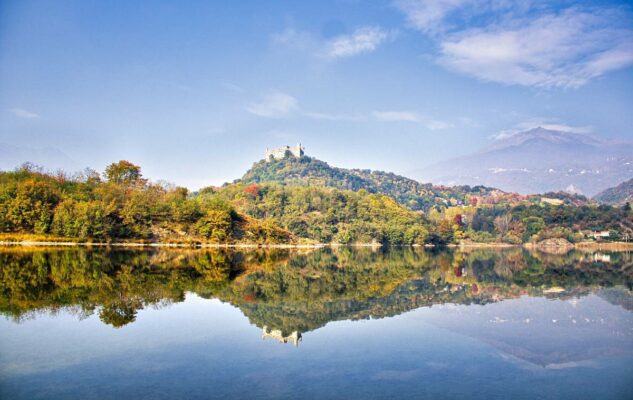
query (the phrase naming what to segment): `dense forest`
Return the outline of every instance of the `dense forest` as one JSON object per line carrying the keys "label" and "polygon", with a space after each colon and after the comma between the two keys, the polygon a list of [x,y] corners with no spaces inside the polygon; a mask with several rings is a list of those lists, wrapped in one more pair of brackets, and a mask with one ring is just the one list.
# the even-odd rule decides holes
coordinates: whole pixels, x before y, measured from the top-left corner
{"label": "dense forest", "polygon": [[88,240],[140,239],[144,240],[229,242],[242,241],[257,243],[284,243],[292,240],[292,235],[269,219],[255,219],[239,213],[228,203],[208,189],[192,197],[187,189],[164,184],[152,183],[143,178],[140,167],[126,161],[120,161],[107,167],[103,177],[91,170],[72,176],[63,173],[47,174],[27,165],[13,172],[0,172],[0,232],[37,235]]}
{"label": "dense forest", "polygon": [[378,193],[387,195],[393,198],[401,204],[413,210],[419,210],[428,211],[431,207],[444,208],[448,206],[468,204],[473,199],[487,199],[500,196],[504,192],[482,186],[457,186],[449,187],[433,185],[429,183],[423,184],[411,179],[392,173],[362,169],[346,169],[333,167],[322,161],[306,156],[299,157],[288,157],[281,159],[262,160],[254,164],[252,168],[244,175],[240,181],[247,184],[251,183],[274,182],[290,186],[331,187],[337,189],[356,191],[363,189],[370,193]]}
{"label": "dense forest", "polygon": [[217,193],[224,199],[234,205],[242,212],[255,218],[269,218],[299,237],[325,243],[333,242],[347,244],[352,242],[391,244],[422,244],[435,241],[450,242],[450,236],[435,237],[440,234],[440,230],[431,227],[424,215],[407,209],[388,196],[369,193],[362,189],[356,192],[322,187],[288,186],[271,183],[246,185],[238,183],[223,188]]}
{"label": "dense forest", "polygon": [[468,241],[518,244],[556,238],[577,242],[592,238],[594,231],[609,232],[599,240],[627,240],[633,236],[633,215],[629,203],[619,206],[598,205],[583,197],[559,193],[525,196],[482,187],[460,187],[446,188],[420,184],[397,175],[378,172],[338,169],[308,157],[290,158],[258,162],[241,180],[219,187],[208,187],[192,193],[185,188],[163,183],[156,183],[143,178],[140,167],[127,161],[119,161],[108,166],[102,175],[90,169],[78,174],[47,173],[29,164],[11,172],[0,172],[0,233],[2,240],[63,240],[112,242],[128,241],[231,244],[273,244],[320,243],[400,245],[440,245]]}

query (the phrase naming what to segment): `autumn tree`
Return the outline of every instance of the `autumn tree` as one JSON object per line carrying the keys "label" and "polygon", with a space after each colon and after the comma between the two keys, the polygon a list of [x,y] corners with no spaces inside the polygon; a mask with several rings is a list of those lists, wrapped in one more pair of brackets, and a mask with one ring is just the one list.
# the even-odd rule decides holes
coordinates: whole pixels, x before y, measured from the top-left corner
{"label": "autumn tree", "polygon": [[121,160],[121,161],[111,164],[107,167],[104,174],[107,180],[114,183],[121,184],[132,184],[138,182],[141,178],[141,168],[138,166],[126,160]]}
{"label": "autumn tree", "polygon": [[512,219],[512,215],[508,213],[498,216],[494,219],[494,225],[497,231],[501,237],[502,238],[505,236],[510,228],[510,226]]}

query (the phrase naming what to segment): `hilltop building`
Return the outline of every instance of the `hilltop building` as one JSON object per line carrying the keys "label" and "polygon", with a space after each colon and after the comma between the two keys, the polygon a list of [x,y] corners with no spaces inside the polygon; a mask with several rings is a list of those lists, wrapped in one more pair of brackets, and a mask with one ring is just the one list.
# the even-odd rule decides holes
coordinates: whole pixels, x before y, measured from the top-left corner
{"label": "hilltop building", "polygon": [[282,159],[287,156],[299,158],[304,155],[304,146],[303,148],[300,142],[297,146],[284,146],[274,149],[266,149],[265,156],[265,160],[268,161],[274,159]]}

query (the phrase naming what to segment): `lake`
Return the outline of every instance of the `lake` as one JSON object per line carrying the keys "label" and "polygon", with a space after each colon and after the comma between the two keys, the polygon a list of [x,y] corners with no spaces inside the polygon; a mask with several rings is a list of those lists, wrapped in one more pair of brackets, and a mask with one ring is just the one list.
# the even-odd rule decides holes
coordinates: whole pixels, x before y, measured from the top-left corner
{"label": "lake", "polygon": [[350,249],[225,251],[219,250],[133,250],[13,247],[0,250],[0,399],[195,399],[234,398],[257,399],[298,398],[374,399],[393,398],[580,399],[630,399],[633,388],[633,255],[626,253],[575,252],[559,255],[531,252],[522,249],[496,250]]}

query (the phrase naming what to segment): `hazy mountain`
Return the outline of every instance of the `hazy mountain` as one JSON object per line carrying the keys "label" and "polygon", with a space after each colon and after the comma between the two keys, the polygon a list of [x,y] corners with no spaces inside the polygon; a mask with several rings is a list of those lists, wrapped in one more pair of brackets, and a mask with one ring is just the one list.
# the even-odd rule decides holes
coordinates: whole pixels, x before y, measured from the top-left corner
{"label": "hazy mountain", "polygon": [[71,172],[81,169],[81,166],[60,150],[53,148],[34,148],[8,145],[0,143],[0,170],[12,170],[27,162],[41,166],[48,170],[53,170],[60,169]]}
{"label": "hazy mountain", "polygon": [[541,128],[537,128],[499,138],[492,145],[475,153],[435,164],[413,172],[412,177],[440,184],[451,185],[460,184],[493,186],[502,190],[523,193],[539,193],[562,190],[592,196],[633,176],[633,144],[612,142],[584,134],[558,131]]}
{"label": "hazy mountain", "polygon": [[633,179],[624,182],[615,187],[609,188],[597,194],[594,199],[602,203],[611,204],[623,204],[627,202],[633,203]]}

